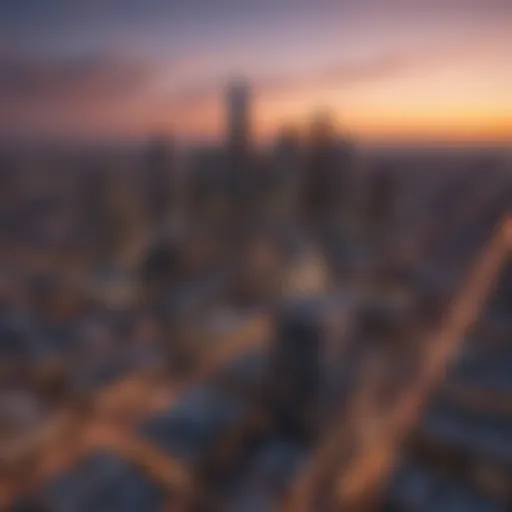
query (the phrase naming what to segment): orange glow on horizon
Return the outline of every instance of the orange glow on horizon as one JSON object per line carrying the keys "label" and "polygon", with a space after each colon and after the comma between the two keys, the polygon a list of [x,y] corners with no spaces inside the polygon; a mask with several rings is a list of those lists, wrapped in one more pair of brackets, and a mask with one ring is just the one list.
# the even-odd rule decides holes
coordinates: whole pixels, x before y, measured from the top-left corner
{"label": "orange glow on horizon", "polygon": [[[463,91],[458,96],[456,87],[442,89],[443,96],[430,96],[418,89],[394,89],[388,84],[375,84],[372,91],[313,90],[291,93],[285,98],[255,96],[253,110],[253,133],[257,141],[269,140],[284,125],[295,125],[302,133],[307,133],[309,121],[318,107],[329,109],[340,133],[349,133],[356,142],[435,141],[451,143],[503,143],[512,141],[512,100],[502,95],[481,95],[476,100]],[[148,97],[129,103],[113,103],[104,105],[72,104],[64,111],[54,111],[50,132],[55,134],[66,133],[85,135],[137,138],[144,138],[158,132],[173,134],[179,139],[192,141],[196,139],[223,140],[225,119],[223,99],[220,94],[210,96],[186,108],[177,108]],[[33,123],[36,128],[45,129],[46,125]],[[42,111],[39,119],[49,119]]]}

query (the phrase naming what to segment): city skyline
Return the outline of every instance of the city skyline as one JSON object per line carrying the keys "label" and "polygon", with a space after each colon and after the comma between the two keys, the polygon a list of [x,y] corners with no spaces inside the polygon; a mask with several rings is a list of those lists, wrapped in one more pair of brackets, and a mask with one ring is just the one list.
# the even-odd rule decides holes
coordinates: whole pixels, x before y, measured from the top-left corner
{"label": "city skyline", "polygon": [[257,142],[273,136],[284,123],[304,128],[316,108],[329,108],[340,127],[363,142],[388,141],[504,142],[512,139],[512,72],[507,59],[512,39],[512,4],[505,0],[389,1],[283,0],[254,2],[227,0],[150,1],[64,2],[57,0],[13,2],[9,0],[0,5],[0,134],[5,136],[62,139],[104,138],[139,139],[156,132],[171,132],[183,141],[224,139],[224,87],[233,76],[245,76],[254,92],[254,129]]}

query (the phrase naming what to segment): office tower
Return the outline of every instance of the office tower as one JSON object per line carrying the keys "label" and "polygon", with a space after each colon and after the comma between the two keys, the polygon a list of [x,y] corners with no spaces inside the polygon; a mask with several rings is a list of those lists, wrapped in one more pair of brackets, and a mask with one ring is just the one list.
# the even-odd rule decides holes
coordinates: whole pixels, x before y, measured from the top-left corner
{"label": "office tower", "polygon": [[327,114],[322,113],[314,119],[311,128],[304,180],[302,185],[301,206],[305,222],[316,227],[330,220],[341,209],[342,201],[344,165],[344,154],[341,150],[336,132],[332,121]]}
{"label": "office tower", "polygon": [[246,169],[248,159],[250,150],[251,137],[250,130],[250,111],[251,95],[249,87],[244,81],[239,80],[229,84],[227,92],[227,147],[231,165],[240,170]]}
{"label": "office tower", "polygon": [[320,390],[321,362],[321,350],[324,334],[321,316],[315,300],[305,299],[289,303],[279,312],[277,322],[277,336],[273,362],[273,402],[278,427],[288,433],[302,435],[312,434],[316,429],[318,414]]}
{"label": "office tower", "polygon": [[235,238],[245,231],[246,227],[257,208],[258,202],[258,193],[255,181],[255,173],[251,172],[254,164],[251,151],[250,115],[251,97],[249,86],[244,81],[234,81],[227,88],[227,113],[226,182],[227,202],[229,214],[229,228],[231,232],[231,237]]}

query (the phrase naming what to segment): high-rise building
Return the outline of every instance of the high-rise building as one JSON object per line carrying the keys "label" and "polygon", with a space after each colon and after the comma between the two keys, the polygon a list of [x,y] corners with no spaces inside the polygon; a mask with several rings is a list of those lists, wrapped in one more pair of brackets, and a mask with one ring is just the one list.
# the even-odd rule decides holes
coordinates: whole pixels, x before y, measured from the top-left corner
{"label": "high-rise building", "polygon": [[246,166],[251,141],[250,126],[250,110],[251,96],[250,89],[247,83],[241,80],[233,81],[228,87],[227,94],[227,141],[229,157],[233,166]]}
{"label": "high-rise building", "polygon": [[312,123],[304,179],[302,186],[302,210],[306,222],[317,226],[324,223],[342,209],[342,199],[344,184],[344,176],[346,172],[346,156],[340,144],[340,140],[333,123],[329,115],[323,113],[315,117]]}
{"label": "high-rise building", "polygon": [[239,80],[231,83],[227,90],[227,115],[226,168],[227,202],[230,220],[230,227],[233,231],[231,237],[237,237],[239,233],[244,231],[246,226],[257,209],[258,199],[258,193],[255,184],[255,173],[251,172],[254,165],[253,156],[251,152],[251,118],[250,114],[251,100],[250,88],[246,82]]}
{"label": "high-rise building", "polygon": [[277,423],[280,428],[291,434],[301,434],[311,433],[315,430],[318,417],[321,371],[321,353],[323,340],[325,335],[322,323],[321,305],[314,300],[306,299],[287,303],[279,313],[277,321],[277,339],[274,348],[272,376],[274,386],[272,397]]}

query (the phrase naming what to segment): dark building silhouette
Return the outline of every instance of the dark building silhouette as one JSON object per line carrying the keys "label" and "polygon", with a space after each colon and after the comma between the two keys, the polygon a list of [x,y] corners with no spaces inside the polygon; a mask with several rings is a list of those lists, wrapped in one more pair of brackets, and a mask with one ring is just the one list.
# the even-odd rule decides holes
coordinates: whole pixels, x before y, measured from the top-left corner
{"label": "dark building silhouette", "polygon": [[248,84],[243,81],[239,80],[229,85],[227,91],[227,146],[230,163],[233,167],[243,170],[247,167],[251,143],[251,94]]}
{"label": "dark building silhouette", "polygon": [[296,217],[298,207],[299,193],[303,177],[302,150],[298,132],[293,127],[287,126],[282,129],[278,135],[274,149],[273,160],[272,186],[273,198],[277,204],[278,208],[276,213],[283,215],[289,219]]}
{"label": "dark building silhouette", "polygon": [[347,160],[346,148],[341,144],[329,115],[322,113],[317,116],[312,123],[304,179],[302,184],[301,207],[305,222],[317,227],[333,217],[336,213],[340,212],[342,206]]}
{"label": "dark building silhouette", "polygon": [[321,354],[324,331],[321,318],[319,314],[314,300],[303,299],[289,303],[283,307],[278,316],[276,345],[274,349],[273,372],[274,383],[273,390],[273,399],[278,427],[293,435],[308,435],[314,432],[319,410],[319,403],[321,375]]}
{"label": "dark building silhouette", "polygon": [[246,225],[257,208],[258,198],[258,188],[255,182],[256,178],[254,170],[255,163],[252,148],[251,125],[251,93],[248,84],[241,80],[233,81],[228,87],[226,101],[227,119],[226,162],[225,168],[227,181],[227,202],[230,220],[230,229],[233,230],[232,236],[236,237],[239,232],[244,230]]}

